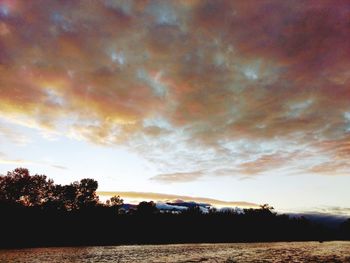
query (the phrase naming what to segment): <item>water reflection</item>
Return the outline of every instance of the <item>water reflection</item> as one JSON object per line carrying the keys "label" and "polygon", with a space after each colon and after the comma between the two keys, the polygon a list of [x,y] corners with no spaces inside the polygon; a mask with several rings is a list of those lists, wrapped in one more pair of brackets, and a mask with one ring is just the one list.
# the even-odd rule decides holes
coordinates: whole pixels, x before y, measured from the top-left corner
{"label": "water reflection", "polygon": [[117,262],[221,262],[225,262],[229,263],[234,262],[350,262],[350,242],[327,242],[323,243],[313,242],[291,242],[289,243],[266,243],[244,244],[204,244],[156,245],[134,246],[91,247],[59,248],[42,248],[10,250],[0,250],[0,262],[16,262],[35,263],[39,262],[62,263],[74,263]]}

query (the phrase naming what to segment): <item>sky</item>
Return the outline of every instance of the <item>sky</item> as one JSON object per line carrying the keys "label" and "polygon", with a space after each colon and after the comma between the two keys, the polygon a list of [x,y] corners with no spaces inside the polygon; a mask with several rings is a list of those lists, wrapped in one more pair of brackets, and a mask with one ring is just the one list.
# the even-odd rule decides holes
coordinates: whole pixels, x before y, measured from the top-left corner
{"label": "sky", "polygon": [[0,0],[0,173],[4,174],[17,167],[27,167],[32,173],[45,174],[57,183],[67,183],[84,178],[95,178],[99,183],[99,191],[129,194],[163,199],[167,196],[207,198],[230,202],[257,204],[268,203],[281,211],[331,211],[350,214],[350,52],[350,1],[331,0],[303,1],[229,1],[184,0],[136,1],[91,0],[79,1],[34,1]]}

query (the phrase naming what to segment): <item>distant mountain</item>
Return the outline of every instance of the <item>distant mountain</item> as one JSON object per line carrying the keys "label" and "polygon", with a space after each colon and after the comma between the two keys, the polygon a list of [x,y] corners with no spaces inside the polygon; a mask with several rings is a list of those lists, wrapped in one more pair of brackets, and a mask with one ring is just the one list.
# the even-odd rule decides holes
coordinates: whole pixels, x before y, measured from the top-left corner
{"label": "distant mountain", "polygon": [[308,212],[310,213],[305,212],[307,213],[288,213],[289,216],[294,217],[300,217],[302,216],[306,218],[311,221],[322,224],[329,227],[335,228],[337,227],[347,219],[350,217],[343,215],[338,215],[326,213]]}
{"label": "distant mountain", "polygon": [[187,201],[177,200],[172,202],[168,202],[165,204],[179,206],[190,208],[193,208],[199,206],[199,207],[203,207],[207,208],[212,207],[212,205],[207,203],[200,203],[192,201]]}
{"label": "distant mountain", "polygon": [[[202,213],[208,213],[211,208],[216,208],[210,204],[206,203],[200,203],[193,201],[176,200],[171,202],[157,202],[156,207],[162,212],[172,212],[179,213],[188,209],[199,207]],[[308,212],[303,213],[284,213],[291,217],[304,217],[309,220],[316,223],[322,224],[329,227],[336,228],[336,227],[350,217],[343,215],[337,215],[328,213]],[[230,212],[240,214],[244,214],[244,209],[239,207],[223,207],[221,208],[217,208],[217,211],[222,212]],[[122,207],[123,211],[136,210],[138,205],[133,204],[123,204]]]}
{"label": "distant mountain", "polygon": [[158,203],[157,201],[156,206],[159,210],[176,211],[183,211],[188,209],[188,207],[179,205],[175,205],[167,203],[159,202]]}

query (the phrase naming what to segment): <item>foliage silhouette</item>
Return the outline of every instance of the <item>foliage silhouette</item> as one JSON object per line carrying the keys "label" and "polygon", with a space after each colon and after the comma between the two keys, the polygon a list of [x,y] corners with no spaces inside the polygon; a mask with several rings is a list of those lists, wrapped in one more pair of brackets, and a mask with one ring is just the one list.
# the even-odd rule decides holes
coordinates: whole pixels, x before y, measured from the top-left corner
{"label": "foliage silhouette", "polygon": [[152,201],[149,202],[143,201],[139,203],[136,210],[136,214],[142,216],[148,216],[156,214],[158,211],[157,207],[156,209],[156,204]]}
{"label": "foliage silhouette", "polygon": [[118,196],[112,197],[104,203],[100,202],[96,192],[98,185],[97,181],[90,179],[86,179],[66,185],[55,184],[44,175],[31,175],[26,168],[18,168],[0,177],[0,198],[1,232],[0,247],[70,246],[83,245],[145,244],[152,243],[227,242],[289,241],[350,239],[350,219],[346,221],[337,229],[332,229],[322,225],[314,223],[302,217],[294,218],[284,215],[277,214],[271,206],[264,204],[258,209],[244,209],[243,213],[232,210],[221,211],[211,207],[208,213],[203,213],[201,207],[194,204],[184,211],[175,213],[171,210],[165,212],[158,210],[154,202],[140,202],[136,209],[123,210],[123,200]]}

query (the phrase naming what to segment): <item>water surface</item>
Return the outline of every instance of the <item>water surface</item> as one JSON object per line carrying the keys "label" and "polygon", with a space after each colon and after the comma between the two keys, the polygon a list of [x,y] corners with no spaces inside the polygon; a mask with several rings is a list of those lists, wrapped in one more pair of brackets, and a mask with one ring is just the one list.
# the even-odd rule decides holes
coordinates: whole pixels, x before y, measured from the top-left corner
{"label": "water surface", "polygon": [[4,250],[0,250],[0,262],[13,262],[36,263],[40,262],[61,263],[88,263],[103,262],[107,263],[112,262],[197,262],[304,262],[350,262],[350,242],[337,242],[318,243],[320,242],[291,242],[269,243],[261,243],[247,244],[243,243],[227,244],[190,244],[168,245],[152,245],[118,246],[92,247],[49,248],[18,249]]}

